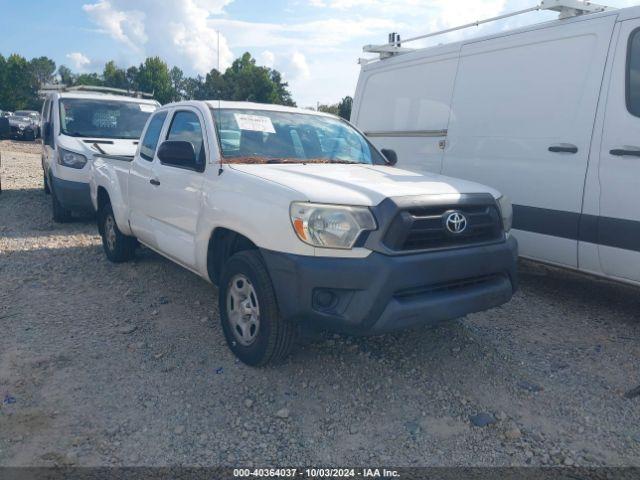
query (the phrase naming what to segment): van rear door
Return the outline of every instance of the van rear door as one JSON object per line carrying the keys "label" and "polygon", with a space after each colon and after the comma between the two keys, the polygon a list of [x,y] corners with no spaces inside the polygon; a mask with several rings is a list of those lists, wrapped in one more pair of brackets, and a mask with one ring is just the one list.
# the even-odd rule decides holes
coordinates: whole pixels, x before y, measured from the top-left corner
{"label": "van rear door", "polygon": [[579,222],[582,211],[584,185],[594,121],[605,64],[616,16],[611,15],[592,19],[569,19],[554,27],[543,26],[522,32],[465,44],[462,48],[449,125],[449,139],[444,158],[443,173],[480,182],[496,188],[510,197],[514,205],[514,230],[523,256],[571,267],[577,267]]}
{"label": "van rear door", "polygon": [[444,46],[436,53],[429,52],[429,57],[421,57],[417,54],[405,55],[364,66],[359,78],[351,121],[364,132],[376,147],[395,150],[398,155],[398,167],[417,171],[439,173],[442,167],[443,149],[447,133],[451,101],[459,53],[459,45]]}
{"label": "van rear door", "polygon": [[640,283],[640,19],[620,21],[614,60],[612,66],[600,150],[600,162],[598,171],[600,190],[600,216],[592,218],[589,240],[597,244],[603,272],[607,275]]}

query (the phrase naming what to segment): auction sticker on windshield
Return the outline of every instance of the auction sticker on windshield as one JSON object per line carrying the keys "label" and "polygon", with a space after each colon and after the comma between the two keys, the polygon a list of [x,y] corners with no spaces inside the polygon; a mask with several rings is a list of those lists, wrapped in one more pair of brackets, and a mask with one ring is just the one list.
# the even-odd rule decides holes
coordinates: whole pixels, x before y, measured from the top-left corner
{"label": "auction sticker on windshield", "polygon": [[150,113],[155,111],[157,107],[155,105],[147,104],[139,104],[139,107],[142,112]]}
{"label": "auction sticker on windshield", "polygon": [[256,115],[235,113],[234,116],[238,125],[239,129],[244,130],[261,132],[272,133],[276,133],[272,122],[269,117]]}

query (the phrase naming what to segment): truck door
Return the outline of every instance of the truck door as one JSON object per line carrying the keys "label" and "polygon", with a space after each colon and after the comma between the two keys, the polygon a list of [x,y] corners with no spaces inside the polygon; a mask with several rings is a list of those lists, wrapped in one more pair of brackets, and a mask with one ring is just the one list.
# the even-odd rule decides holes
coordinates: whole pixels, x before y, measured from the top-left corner
{"label": "truck door", "polygon": [[640,18],[619,22],[619,31],[611,73],[600,150],[600,161],[598,173],[600,184],[600,214],[597,220],[597,242],[602,270],[607,275],[640,283]]}
{"label": "truck door", "polygon": [[155,199],[151,208],[152,223],[158,249],[183,265],[192,268],[196,268],[195,242],[201,207],[202,186],[207,154],[204,139],[204,122],[196,108],[181,107],[173,112],[164,140],[189,142],[193,145],[198,161],[198,167],[193,170],[159,162],[154,167],[157,183]]}
{"label": "truck door", "polygon": [[156,184],[157,180],[155,176],[154,165],[159,161],[156,154],[159,141],[167,115],[167,111],[160,111],[153,115],[141,141],[140,148],[132,163],[128,179],[128,199],[130,210],[129,215],[131,227],[136,237],[141,241],[151,247],[157,248],[157,243],[152,225],[153,205],[158,202]]}
{"label": "truck door", "polygon": [[520,255],[551,263],[576,268],[578,263],[578,241],[584,186],[595,116],[608,52],[616,17],[612,15],[588,20],[567,19],[557,26],[540,28],[490,39],[469,42],[462,47],[452,106],[448,144],[445,151],[443,174],[473,180],[494,187],[510,198],[514,205],[514,234],[520,242]]}

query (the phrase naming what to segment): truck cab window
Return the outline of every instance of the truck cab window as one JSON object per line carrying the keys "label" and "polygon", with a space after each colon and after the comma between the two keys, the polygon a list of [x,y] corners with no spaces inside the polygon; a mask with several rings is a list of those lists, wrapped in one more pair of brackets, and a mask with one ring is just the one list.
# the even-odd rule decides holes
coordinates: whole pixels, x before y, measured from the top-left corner
{"label": "truck cab window", "polygon": [[151,119],[140,148],[140,156],[147,161],[152,161],[154,157],[160,135],[167,113],[165,112],[159,112]]}
{"label": "truck cab window", "polygon": [[640,29],[636,29],[630,36],[627,67],[627,107],[630,113],[635,116],[640,117]]}
{"label": "truck cab window", "polygon": [[205,152],[203,144],[203,134],[200,122],[198,117],[194,112],[188,111],[178,111],[174,115],[166,140],[175,141],[185,141],[189,142],[193,145],[197,161],[201,167],[205,165]]}

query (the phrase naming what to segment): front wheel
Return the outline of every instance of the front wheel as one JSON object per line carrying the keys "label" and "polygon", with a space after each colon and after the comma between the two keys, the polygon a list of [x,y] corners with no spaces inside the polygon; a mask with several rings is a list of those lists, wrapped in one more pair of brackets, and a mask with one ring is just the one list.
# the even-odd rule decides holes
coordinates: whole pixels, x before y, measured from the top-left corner
{"label": "front wheel", "polygon": [[54,222],[59,223],[65,223],[71,221],[71,212],[64,208],[57,197],[55,190],[51,190],[52,204],[52,208],[53,218]]}
{"label": "front wheel", "polygon": [[101,210],[99,214],[100,227],[99,231],[101,232],[103,248],[107,257],[111,262],[120,263],[131,260],[135,255],[135,251],[137,242],[135,238],[123,234],[118,228],[111,205],[107,204]]}
{"label": "front wheel", "polygon": [[281,317],[277,304],[274,288],[260,254],[253,249],[234,254],[225,264],[219,284],[219,308],[222,326],[227,343],[234,354],[244,363],[251,366],[260,366],[281,361],[290,353],[295,339],[294,325]]}

